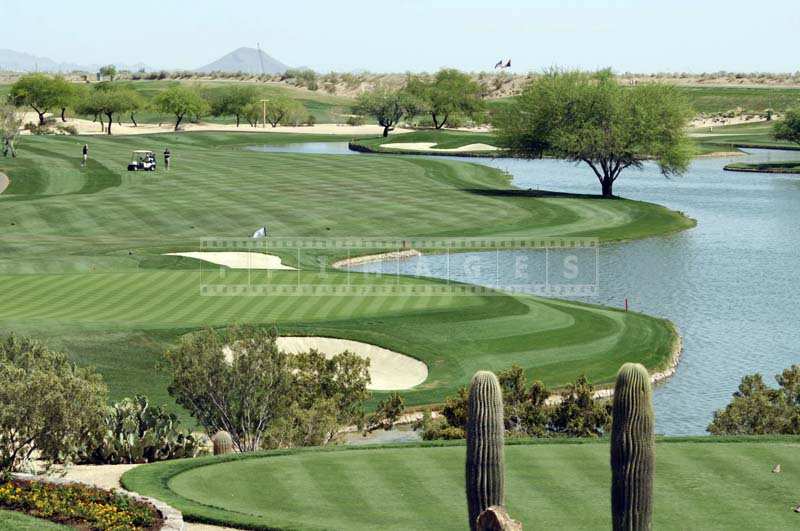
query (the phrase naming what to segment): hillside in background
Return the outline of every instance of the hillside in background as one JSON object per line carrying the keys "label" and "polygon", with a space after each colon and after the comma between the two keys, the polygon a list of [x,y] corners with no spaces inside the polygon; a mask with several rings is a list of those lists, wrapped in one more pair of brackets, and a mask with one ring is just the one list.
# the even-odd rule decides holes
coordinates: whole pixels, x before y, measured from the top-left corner
{"label": "hillside in background", "polygon": [[217,72],[227,72],[234,73],[241,72],[253,74],[280,74],[286,71],[289,67],[281,62],[262,51],[254,48],[241,47],[213,62],[195,70],[202,73]]}

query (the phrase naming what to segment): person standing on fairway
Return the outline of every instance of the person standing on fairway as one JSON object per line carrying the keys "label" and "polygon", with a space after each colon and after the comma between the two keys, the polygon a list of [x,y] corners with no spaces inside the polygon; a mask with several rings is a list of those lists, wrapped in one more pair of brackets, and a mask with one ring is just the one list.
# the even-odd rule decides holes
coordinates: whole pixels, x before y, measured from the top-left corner
{"label": "person standing on fairway", "polygon": [[170,165],[171,153],[169,149],[170,148],[166,148],[164,152],[164,157],[165,169],[169,171]]}
{"label": "person standing on fairway", "polygon": [[81,167],[83,167],[86,165],[88,158],[88,150],[89,152],[88,144],[84,144],[83,148],[82,149],[82,158]]}

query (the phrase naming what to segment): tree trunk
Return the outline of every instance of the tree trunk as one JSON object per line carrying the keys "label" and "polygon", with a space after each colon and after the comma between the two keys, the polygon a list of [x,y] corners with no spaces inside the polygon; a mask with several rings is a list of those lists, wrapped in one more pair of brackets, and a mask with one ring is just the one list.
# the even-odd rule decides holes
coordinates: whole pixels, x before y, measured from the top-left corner
{"label": "tree trunk", "polygon": [[45,121],[45,117],[44,112],[41,112],[37,111],[39,118],[39,125],[43,126],[46,122]]}
{"label": "tree trunk", "polygon": [[61,109],[61,116],[62,122],[66,122],[65,113],[66,109],[67,108],[63,107]]}
{"label": "tree trunk", "polygon": [[388,137],[391,126],[387,126],[384,126],[384,128],[382,136],[384,137]]}
{"label": "tree trunk", "polygon": [[236,127],[239,127],[240,123],[240,115],[238,114],[236,114]]}
{"label": "tree trunk", "polygon": [[113,119],[113,113],[106,113],[106,115],[108,119],[108,125],[107,134],[110,135],[112,134],[111,131]]}
{"label": "tree trunk", "polygon": [[183,115],[178,115],[174,130],[175,131],[177,132],[179,130],[179,126],[183,118]]}
{"label": "tree trunk", "polygon": [[101,115],[98,115],[98,118],[101,125],[101,132],[105,131],[105,128],[103,120]]}
{"label": "tree trunk", "polygon": [[601,182],[602,190],[602,198],[612,198],[613,196],[612,190],[613,186],[613,180],[609,176],[605,176]]}
{"label": "tree trunk", "polygon": [[138,125],[135,119],[134,114],[135,113],[131,113],[130,116],[132,122],[134,126],[134,127],[138,127]]}

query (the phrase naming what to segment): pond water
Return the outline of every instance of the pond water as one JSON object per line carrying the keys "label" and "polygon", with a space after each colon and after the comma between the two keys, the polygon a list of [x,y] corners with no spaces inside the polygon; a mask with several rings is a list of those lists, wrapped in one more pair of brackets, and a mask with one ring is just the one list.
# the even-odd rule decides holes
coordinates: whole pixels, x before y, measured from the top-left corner
{"label": "pond water", "polygon": [[[658,203],[684,212],[698,221],[698,227],[676,235],[604,246],[599,250],[599,288],[596,296],[580,300],[621,308],[627,298],[632,310],[670,319],[678,326],[684,339],[684,354],[676,374],[656,391],[654,398],[658,433],[674,435],[704,433],[714,410],[726,405],[743,375],[760,371],[770,383],[774,375],[793,363],[800,363],[800,274],[800,176],[725,172],[723,166],[735,160],[741,162],[800,160],[800,152],[751,150],[746,157],[697,159],[685,176],[668,179],[662,176],[655,165],[649,164],[642,170],[626,170],[614,187],[616,195]],[[599,185],[588,167],[555,160],[468,159],[510,172],[517,187],[579,193],[599,193]],[[428,255],[400,262],[400,271],[413,275],[421,269],[434,276],[461,279],[447,267],[445,256]],[[516,260],[521,251],[494,253],[474,253],[473,260],[485,261],[489,273],[483,281],[470,277],[470,282],[494,285],[496,264]],[[374,263],[360,266],[353,270],[378,271],[384,266]]]}

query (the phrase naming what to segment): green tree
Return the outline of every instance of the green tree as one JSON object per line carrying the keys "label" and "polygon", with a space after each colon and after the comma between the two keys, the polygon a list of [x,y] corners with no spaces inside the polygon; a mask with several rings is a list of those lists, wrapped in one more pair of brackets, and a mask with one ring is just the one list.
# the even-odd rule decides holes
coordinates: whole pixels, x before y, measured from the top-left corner
{"label": "green tree", "polygon": [[291,402],[290,394],[292,381],[288,358],[277,349],[274,333],[256,328],[231,326],[223,333],[210,329],[189,336],[174,350],[165,354],[173,378],[168,390],[178,404],[186,408],[210,435],[222,430],[228,432],[239,452],[260,450],[265,434],[287,415]]}
{"label": "green tree", "polygon": [[272,96],[265,103],[266,119],[274,128],[280,123],[285,123],[285,121],[289,121],[293,118],[297,121],[302,121],[303,115],[307,114],[304,106],[300,103],[287,97],[281,96]]}
{"label": "green tree", "polygon": [[177,349],[165,354],[172,376],[172,382],[168,389],[171,395],[196,418],[210,435],[224,429],[230,434],[234,444],[241,452],[268,448],[327,444],[336,438],[345,426],[362,423],[363,417],[363,403],[369,395],[366,387],[369,382],[369,361],[348,352],[329,358],[315,351],[292,355],[281,352],[276,345],[277,332],[257,328],[232,326],[225,331],[205,330],[186,338]]}
{"label": "green tree", "polygon": [[405,91],[401,90],[392,90],[384,88],[377,88],[370,92],[365,92],[359,95],[353,108],[353,113],[373,117],[383,129],[383,136],[387,137],[389,133],[404,116],[413,116],[418,108],[418,102]]}
{"label": "green tree", "polygon": [[153,101],[153,106],[158,110],[162,112],[171,114],[176,117],[176,121],[174,130],[178,131],[180,124],[186,116],[198,119],[209,110],[209,106],[205,99],[201,96],[198,90],[194,88],[181,85],[175,85],[156,95]]}
{"label": "green tree", "polygon": [[99,73],[101,77],[107,77],[113,82],[117,74],[117,68],[112,64],[104,66],[99,69]]}
{"label": "green tree", "polygon": [[19,135],[22,125],[23,120],[21,115],[13,105],[3,103],[0,107],[0,142],[2,142],[2,148],[3,156],[6,157],[10,154],[14,159],[17,153],[15,147],[15,143]]}
{"label": "green tree", "polygon": [[231,84],[211,90],[208,95],[208,99],[210,103],[210,114],[213,116],[234,116],[236,120],[236,126],[239,127],[241,119],[245,113],[248,106],[255,103],[258,97],[258,91],[256,87],[252,85],[242,84]]}
{"label": "green tree", "polygon": [[[364,416],[363,403],[370,395],[367,386],[370,381],[369,370],[370,360],[346,351],[329,358],[314,349],[306,353],[300,353],[288,356],[292,379],[291,392],[292,409],[289,445],[295,446],[324,445],[336,439],[342,428],[361,423]],[[274,447],[284,445],[275,441],[270,445]],[[319,423],[327,417],[328,421]]]}
{"label": "green tree", "polygon": [[61,113],[60,113],[62,122],[66,122],[66,112],[67,108],[74,106],[77,102],[78,91],[76,89],[76,85],[68,81],[62,76],[56,76],[53,80],[53,89],[56,94],[56,99],[54,102],[55,107],[60,109]]}
{"label": "green tree", "polygon": [[752,435],[775,434],[800,434],[800,365],[792,365],[775,378],[779,385],[777,389],[768,387],[760,374],[747,375],[743,377],[731,401],[724,409],[715,411],[713,419],[707,429],[712,435]]}
{"label": "green tree", "polygon": [[132,113],[143,105],[142,98],[137,92],[132,89],[109,83],[97,83],[88,96],[75,106],[80,114],[105,115],[108,119],[107,133],[111,135],[113,117],[115,114],[128,113]]}
{"label": "green tree", "polygon": [[107,389],[98,373],[89,368],[80,368],[68,360],[67,354],[52,351],[36,341],[11,335],[0,342],[0,471],[15,471],[34,455],[47,462],[71,462],[83,448],[96,440],[101,432],[107,397]]}
{"label": "green tree", "polygon": [[784,119],[775,123],[773,133],[775,139],[796,143],[800,144],[800,109],[793,109],[787,111]]}
{"label": "green tree", "polygon": [[665,176],[686,172],[694,150],[685,130],[692,113],[685,99],[675,86],[659,84],[645,84],[623,88],[609,71],[590,73],[552,70],[533,80],[516,100],[494,119],[499,143],[519,156],[536,157],[548,155],[586,164],[591,168],[601,185],[602,197],[613,198],[613,185],[623,170],[630,167],[639,168],[648,159],[654,159]]}
{"label": "green tree", "polygon": [[65,100],[65,91],[67,84],[47,75],[39,73],[23,75],[10,88],[9,101],[16,106],[29,106],[38,114],[40,126],[45,124],[45,114]]}
{"label": "green tree", "polygon": [[410,77],[407,83],[407,91],[417,98],[421,105],[421,109],[430,114],[435,128],[440,129],[446,125],[451,117],[459,116],[468,117],[474,117],[484,110],[481,87],[467,75],[455,69],[442,69],[430,80],[417,76]]}

